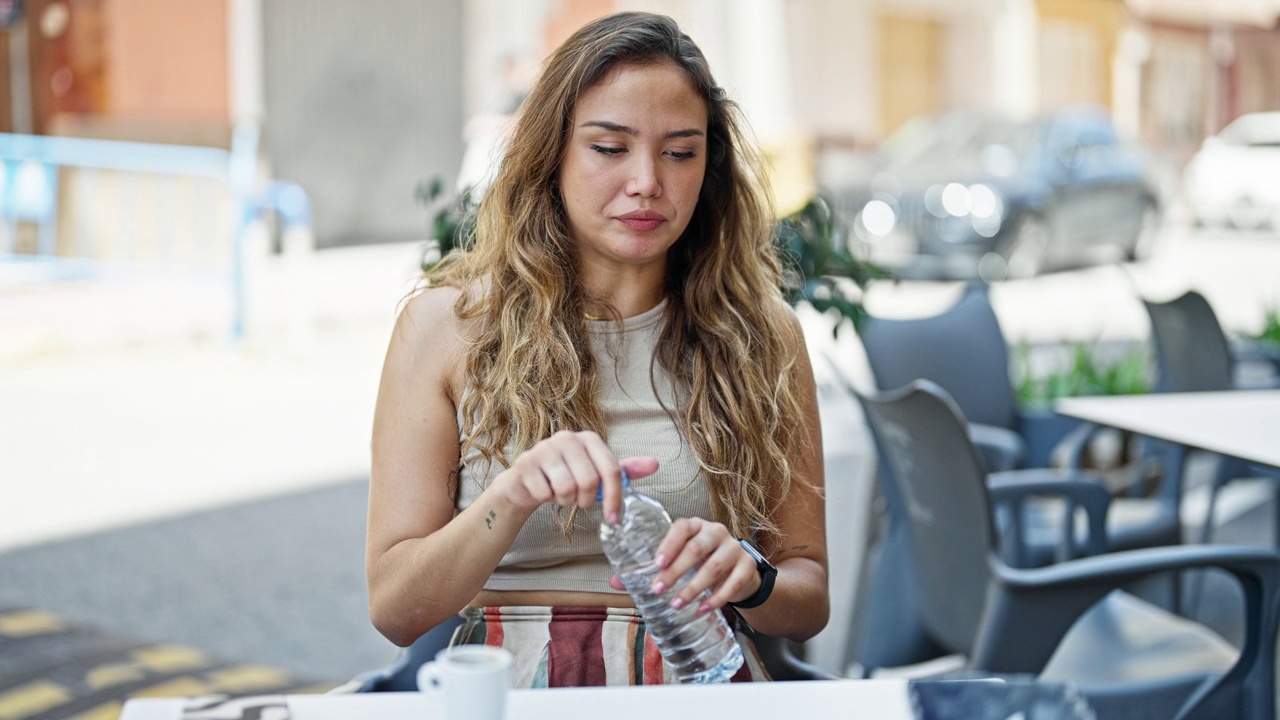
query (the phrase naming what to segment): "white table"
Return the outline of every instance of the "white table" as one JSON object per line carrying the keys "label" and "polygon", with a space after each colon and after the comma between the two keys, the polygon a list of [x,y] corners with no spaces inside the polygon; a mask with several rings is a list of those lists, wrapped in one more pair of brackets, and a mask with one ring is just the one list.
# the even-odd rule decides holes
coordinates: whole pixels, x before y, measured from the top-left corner
{"label": "white table", "polygon": [[1054,405],[1057,412],[1101,425],[1131,431],[1145,436],[1240,459],[1248,462],[1280,468],[1280,390],[1258,390],[1196,393],[1157,393],[1144,395],[1070,398],[1058,400]]}
{"label": "white table", "polygon": [[[611,720],[651,720],[674,717],[705,718],[803,718],[813,720],[859,717],[881,720],[910,720],[913,716],[908,699],[906,680],[845,680],[824,682],[785,682],[725,685],[513,690],[508,697],[506,720],[563,720],[607,718]],[[437,695],[424,693],[373,693],[356,695],[307,695],[287,696],[288,720],[355,720],[366,717],[382,720],[429,720],[442,717],[441,704]],[[185,699],[136,699],[126,702],[120,720],[180,720]]]}

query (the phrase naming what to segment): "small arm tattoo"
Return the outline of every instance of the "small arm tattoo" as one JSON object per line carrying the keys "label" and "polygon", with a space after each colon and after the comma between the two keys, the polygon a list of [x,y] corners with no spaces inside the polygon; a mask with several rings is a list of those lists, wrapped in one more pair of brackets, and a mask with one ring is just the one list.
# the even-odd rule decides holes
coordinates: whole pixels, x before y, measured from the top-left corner
{"label": "small arm tattoo", "polygon": [[801,551],[806,550],[809,546],[806,544],[799,544],[801,545],[796,545],[791,548],[792,551]]}
{"label": "small arm tattoo", "polygon": [[496,520],[496,512],[491,510],[488,515],[485,519],[486,525],[489,529],[493,529],[493,521]]}

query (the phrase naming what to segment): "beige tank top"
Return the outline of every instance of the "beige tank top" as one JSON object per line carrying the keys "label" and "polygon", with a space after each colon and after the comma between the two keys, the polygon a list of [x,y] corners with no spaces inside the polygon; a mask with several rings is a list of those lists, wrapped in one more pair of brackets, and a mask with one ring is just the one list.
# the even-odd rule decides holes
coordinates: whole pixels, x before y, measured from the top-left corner
{"label": "beige tank top", "polygon": [[[675,408],[675,394],[668,375],[651,361],[663,323],[666,300],[655,308],[623,321],[621,331],[613,321],[587,321],[592,350],[599,362],[602,382],[602,405],[608,427],[607,444],[618,458],[640,455],[657,457],[660,470],[653,475],[633,481],[635,489],[660,501],[672,517],[711,517],[710,499],[696,459],[666,408]],[[568,539],[561,526],[569,512],[546,503],[533,513],[485,585],[486,590],[548,590],[617,593],[608,583],[612,571],[597,539],[601,515],[598,504],[577,514]],[[476,450],[462,458],[457,511],[465,509],[503,468],[496,465],[490,469]]]}

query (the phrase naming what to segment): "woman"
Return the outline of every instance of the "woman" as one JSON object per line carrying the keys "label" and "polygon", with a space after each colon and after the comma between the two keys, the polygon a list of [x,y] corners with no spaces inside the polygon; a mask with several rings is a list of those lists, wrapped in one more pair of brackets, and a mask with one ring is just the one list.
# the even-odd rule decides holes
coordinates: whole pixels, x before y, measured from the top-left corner
{"label": "woman", "polygon": [[[699,601],[700,612],[719,612],[732,603],[756,630],[801,641],[823,628],[828,611],[820,433],[813,380],[798,322],[779,294],[771,211],[733,106],[712,79],[703,55],[668,17],[624,12],[590,23],[554,52],[521,109],[506,156],[478,211],[473,247],[448,257],[427,275],[428,288],[408,301],[396,325],[383,372],[374,426],[367,559],[371,619],[382,634],[402,646],[460,611],[467,622],[453,641],[501,643],[516,653],[516,685],[662,682],[650,640],[640,662],[633,646],[643,629],[630,598],[612,573],[596,538],[601,517],[616,520],[621,508],[621,470],[677,518],[659,549],[657,593],[698,568],[673,605]],[[746,644],[748,661],[739,679],[765,679]],[[737,539],[750,539],[773,565],[757,561]]]}

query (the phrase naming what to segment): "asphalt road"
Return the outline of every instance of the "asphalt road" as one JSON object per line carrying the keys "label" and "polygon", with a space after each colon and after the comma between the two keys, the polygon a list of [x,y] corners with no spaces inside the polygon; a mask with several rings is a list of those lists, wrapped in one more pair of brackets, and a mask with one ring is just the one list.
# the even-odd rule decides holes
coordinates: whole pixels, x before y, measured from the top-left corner
{"label": "asphalt road", "polygon": [[396,648],[374,630],[368,620],[364,585],[363,552],[367,479],[356,479],[324,487],[16,549],[0,555],[0,607],[40,608],[74,621],[153,643],[176,643],[201,649],[222,660],[263,664],[288,670],[293,676],[313,682],[335,684],[392,661]]}

